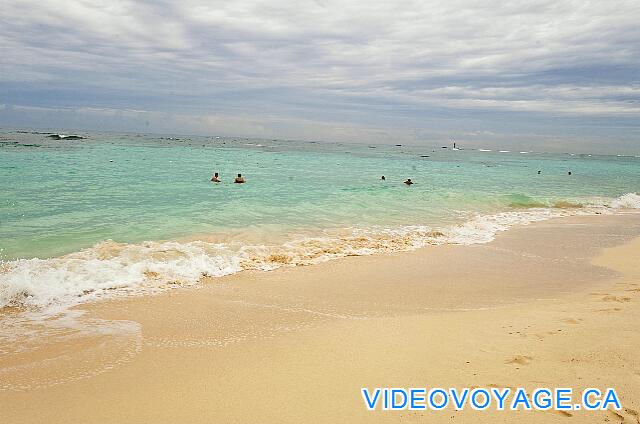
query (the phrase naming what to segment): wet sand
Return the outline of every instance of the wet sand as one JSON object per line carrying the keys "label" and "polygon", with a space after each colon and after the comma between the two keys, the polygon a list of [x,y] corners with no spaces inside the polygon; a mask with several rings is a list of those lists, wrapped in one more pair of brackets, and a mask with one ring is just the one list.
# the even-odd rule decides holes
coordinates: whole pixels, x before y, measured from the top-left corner
{"label": "wet sand", "polygon": [[[313,266],[282,269],[271,272],[246,272],[223,278],[204,281],[200,288],[178,289],[158,295],[102,302],[76,308],[76,314],[49,323],[49,336],[30,339],[25,333],[0,350],[0,407],[3,423],[213,423],[505,422],[637,422],[640,403],[640,214],[609,216],[569,217],[533,224],[501,233],[493,243],[469,246],[432,246],[408,253],[347,258]],[[366,411],[360,393],[360,387],[573,387],[575,392],[587,387],[616,387],[625,409],[618,412],[503,412],[448,409],[442,412]]]}

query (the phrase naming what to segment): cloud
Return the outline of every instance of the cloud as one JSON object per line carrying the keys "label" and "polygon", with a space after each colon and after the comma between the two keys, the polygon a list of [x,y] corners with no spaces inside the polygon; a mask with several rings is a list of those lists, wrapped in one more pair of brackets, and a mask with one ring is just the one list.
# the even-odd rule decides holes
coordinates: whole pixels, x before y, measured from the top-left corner
{"label": "cloud", "polygon": [[[529,129],[551,115],[555,131],[562,133],[590,123],[595,116],[615,134],[620,126],[637,128],[640,110],[640,4],[636,1],[530,1],[526,2],[470,1],[299,1],[219,1],[41,0],[6,0],[0,20],[0,52],[3,58],[0,87],[7,104],[60,108],[142,109],[174,116],[193,116],[194,129],[202,127],[196,117],[221,115],[262,119],[271,115],[281,116],[280,137],[300,133],[300,125],[322,122],[328,127],[378,128],[390,134],[414,134],[421,131],[516,131],[518,127]],[[344,137],[337,128],[331,135]],[[487,120],[496,122],[490,129]]]}

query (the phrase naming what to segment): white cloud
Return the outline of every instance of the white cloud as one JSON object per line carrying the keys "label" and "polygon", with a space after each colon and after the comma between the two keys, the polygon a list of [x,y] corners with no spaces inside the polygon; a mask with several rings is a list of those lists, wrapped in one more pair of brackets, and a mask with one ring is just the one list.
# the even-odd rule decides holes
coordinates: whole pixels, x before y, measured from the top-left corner
{"label": "white cloud", "polygon": [[196,116],[219,114],[243,116],[274,112],[298,120],[336,122],[328,113],[344,112],[344,121],[357,127],[391,114],[401,121],[403,109],[425,114],[458,110],[565,114],[569,116],[640,117],[640,3],[636,1],[596,1],[546,0],[509,2],[445,0],[431,1],[234,1],[185,0],[181,2],[117,0],[4,0],[0,29],[0,52],[4,61],[0,81],[25,95],[49,106],[61,106],[51,92],[62,91],[78,106],[156,110]]}

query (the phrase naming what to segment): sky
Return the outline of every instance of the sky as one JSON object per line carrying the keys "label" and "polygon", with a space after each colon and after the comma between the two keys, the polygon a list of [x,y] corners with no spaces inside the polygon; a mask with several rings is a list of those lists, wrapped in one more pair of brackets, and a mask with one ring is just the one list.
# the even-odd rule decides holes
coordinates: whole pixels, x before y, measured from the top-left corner
{"label": "sky", "polygon": [[640,0],[627,1],[491,1],[363,1],[285,0],[254,1],[4,0],[0,6],[0,125],[7,127],[49,128],[237,136],[379,143],[441,143],[455,140],[462,146],[499,146],[544,150],[640,153]]}

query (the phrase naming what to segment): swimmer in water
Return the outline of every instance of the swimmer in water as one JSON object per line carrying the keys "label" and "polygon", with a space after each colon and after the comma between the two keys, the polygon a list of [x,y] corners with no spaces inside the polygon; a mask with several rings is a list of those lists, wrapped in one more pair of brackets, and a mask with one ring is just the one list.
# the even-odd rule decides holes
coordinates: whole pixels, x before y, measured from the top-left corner
{"label": "swimmer in water", "polygon": [[568,175],[571,176],[572,174],[572,172],[570,171],[568,171]]}
{"label": "swimmer in water", "polygon": [[412,180],[409,177],[405,182],[404,180],[404,184],[408,185],[409,186],[413,184]]}
{"label": "swimmer in water", "polygon": [[541,170],[538,170],[537,173],[539,176],[541,174]]}
{"label": "swimmer in water", "polygon": [[237,176],[234,181],[234,183],[239,183],[237,184],[245,183],[245,179],[243,178],[241,174],[237,174]]}
{"label": "swimmer in water", "polygon": [[382,181],[386,180],[385,176],[383,174],[380,179],[380,180],[384,180]]}
{"label": "swimmer in water", "polygon": [[212,182],[215,182],[218,183],[222,181],[219,179],[219,174],[220,173],[216,172],[211,179]]}

